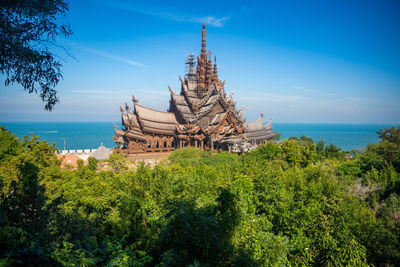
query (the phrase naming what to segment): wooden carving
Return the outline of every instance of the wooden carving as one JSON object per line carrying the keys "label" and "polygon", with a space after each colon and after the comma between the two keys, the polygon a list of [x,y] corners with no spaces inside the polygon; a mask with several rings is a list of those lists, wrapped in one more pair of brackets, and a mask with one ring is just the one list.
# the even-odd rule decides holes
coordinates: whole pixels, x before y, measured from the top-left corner
{"label": "wooden carving", "polygon": [[113,138],[118,146],[117,150],[128,154],[161,152],[191,146],[209,150],[224,150],[231,151],[232,146],[236,145],[233,151],[238,151],[238,143],[242,142],[244,148],[246,143],[262,143],[273,138],[275,134],[271,131],[272,127],[269,122],[266,126],[263,121],[264,113],[261,114],[261,120],[246,123],[243,115],[244,109],[237,110],[233,97],[233,93],[227,98],[224,88],[225,81],[221,82],[218,76],[216,57],[213,64],[210,50],[207,54],[206,43],[206,30],[203,24],[200,56],[197,58],[197,67],[192,54],[190,58],[190,66],[189,71],[183,79],[179,76],[181,84],[181,91],[179,95],[175,94],[169,85],[168,87],[171,99],[168,112],[162,112],[139,105],[137,99],[132,94],[132,101],[134,105],[134,111],[130,113],[130,107],[125,102],[125,115],[124,108],[120,107],[124,127],[120,129],[114,124],[116,134]]}

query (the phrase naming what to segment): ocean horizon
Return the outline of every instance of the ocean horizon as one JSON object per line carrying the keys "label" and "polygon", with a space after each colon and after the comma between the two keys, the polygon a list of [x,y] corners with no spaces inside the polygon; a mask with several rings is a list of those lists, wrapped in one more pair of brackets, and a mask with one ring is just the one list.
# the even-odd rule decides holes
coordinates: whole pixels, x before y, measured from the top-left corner
{"label": "ocean horizon", "polygon": [[[115,142],[111,139],[114,134],[113,122],[0,122],[0,126],[4,126],[14,134],[21,138],[25,135],[33,134],[39,136],[39,140],[45,140],[51,144],[54,142],[56,147],[61,150],[64,149],[64,140],[65,142],[65,149],[93,149],[98,147],[102,144],[108,148],[115,147]],[[273,123],[273,131],[281,133],[281,140],[294,136],[298,137],[303,136],[311,137],[314,141],[318,141],[322,138],[326,144],[332,143],[338,146],[343,150],[360,149],[365,147],[369,144],[379,142],[379,138],[376,132],[384,128],[390,128],[399,124],[347,124],[301,123]]]}

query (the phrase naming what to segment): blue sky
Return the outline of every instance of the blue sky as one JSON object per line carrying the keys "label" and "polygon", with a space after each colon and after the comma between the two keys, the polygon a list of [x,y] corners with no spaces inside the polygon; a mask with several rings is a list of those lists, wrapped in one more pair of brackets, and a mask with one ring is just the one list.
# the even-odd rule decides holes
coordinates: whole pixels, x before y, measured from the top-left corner
{"label": "blue sky", "polygon": [[[120,121],[119,106],[130,100],[133,93],[141,104],[160,110],[167,110],[169,99],[168,84],[176,92],[180,91],[179,75],[183,76],[185,56],[191,52],[199,55],[201,45],[201,26],[204,21],[207,26],[207,47],[217,58],[220,79],[225,80],[227,94],[233,92],[238,107],[245,105],[247,120],[257,119],[262,112],[276,122],[327,123],[400,123],[400,1],[236,1],[135,1],[113,0],[71,0],[69,13],[62,20],[70,23],[74,34],[69,38],[59,42],[69,49],[76,59],[68,58],[63,63],[63,79],[57,87],[61,102],[52,112],[44,111],[44,105],[37,96],[24,93],[22,88],[17,86],[4,87],[4,77],[0,77],[0,121]],[[67,56],[61,51],[57,51],[63,57]]]}

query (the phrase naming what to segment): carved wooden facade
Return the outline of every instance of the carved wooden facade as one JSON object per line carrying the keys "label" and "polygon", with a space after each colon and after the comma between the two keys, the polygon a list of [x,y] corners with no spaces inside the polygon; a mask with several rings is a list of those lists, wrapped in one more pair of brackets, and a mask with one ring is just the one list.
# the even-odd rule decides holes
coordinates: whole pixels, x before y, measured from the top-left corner
{"label": "carved wooden facade", "polygon": [[243,109],[238,110],[232,96],[226,96],[224,88],[225,82],[219,81],[216,60],[215,56],[213,64],[210,51],[207,55],[206,46],[206,34],[205,25],[203,25],[201,51],[196,63],[193,55],[188,55],[188,71],[183,80],[180,76],[181,89],[179,94],[174,93],[170,87],[170,106],[167,112],[158,111],[139,105],[136,98],[132,97],[133,107],[132,112],[125,102],[125,109],[120,107],[123,129],[119,129],[114,123],[115,134],[113,138],[117,145],[115,150],[124,152],[128,154],[169,151],[179,148],[191,146],[209,150],[226,150],[236,152],[250,150],[258,145],[274,138],[276,134],[272,132],[271,121],[265,126],[262,115],[259,120],[246,123],[243,114]]}

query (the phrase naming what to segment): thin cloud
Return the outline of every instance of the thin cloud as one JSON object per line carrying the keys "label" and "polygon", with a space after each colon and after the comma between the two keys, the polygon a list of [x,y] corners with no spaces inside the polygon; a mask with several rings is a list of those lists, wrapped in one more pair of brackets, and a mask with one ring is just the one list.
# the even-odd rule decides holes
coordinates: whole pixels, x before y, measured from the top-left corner
{"label": "thin cloud", "polygon": [[301,91],[308,93],[321,94],[322,94],[329,97],[333,97],[337,95],[334,93],[328,92],[324,92],[320,90],[311,89],[302,87],[303,86],[293,86],[290,88]]}
{"label": "thin cloud", "polygon": [[147,67],[147,66],[143,64],[124,57],[119,56],[108,52],[92,48],[87,47],[75,42],[69,41],[67,42],[72,46],[76,47],[81,50],[107,58],[124,63],[134,66],[139,67]]}
{"label": "thin cloud", "polygon": [[158,95],[165,96],[163,95],[168,95],[170,94],[168,90],[163,91],[159,90],[145,89],[141,89],[137,90],[132,91],[135,93],[142,94]]}
{"label": "thin cloud", "polygon": [[208,16],[204,17],[182,17],[185,19],[189,22],[198,23],[203,23],[216,27],[223,27],[226,21],[230,18],[229,16],[219,17],[220,18],[213,16]]}
{"label": "thin cloud", "polygon": [[315,92],[319,92],[318,90],[314,90],[306,88],[299,86],[292,86],[293,89],[299,90],[305,92],[311,92],[311,93]]}
{"label": "thin cloud", "polygon": [[200,23],[205,23],[208,25],[215,27],[223,27],[226,21],[230,18],[229,16],[217,17],[212,15],[200,17],[196,16],[187,16],[172,14],[168,12],[157,12],[150,10],[146,9],[142,9],[128,3],[123,3],[116,1],[111,1],[93,0],[97,3],[113,7],[131,11],[133,12],[168,20],[179,22]]}
{"label": "thin cloud", "polygon": [[92,53],[95,54],[111,59],[124,63],[134,66],[142,67],[146,67],[147,66],[143,64],[129,59],[112,54],[107,52],[91,48],[85,47],[80,47],[84,50]]}
{"label": "thin cloud", "polygon": [[269,103],[290,103],[297,102],[304,99],[305,98],[299,95],[280,95],[264,94],[260,94],[258,95],[251,95],[241,96],[236,99],[240,100],[241,102],[260,103],[258,102]]}
{"label": "thin cloud", "polygon": [[89,94],[104,95],[111,95],[116,94],[116,91],[106,90],[74,90],[75,93]]}
{"label": "thin cloud", "polygon": [[325,93],[325,95],[329,97],[334,97],[338,95],[334,93],[333,93]]}

